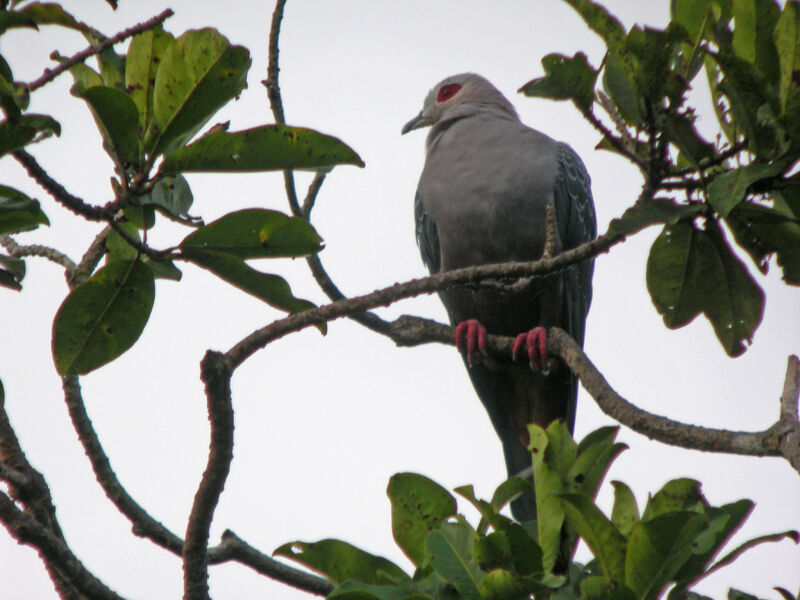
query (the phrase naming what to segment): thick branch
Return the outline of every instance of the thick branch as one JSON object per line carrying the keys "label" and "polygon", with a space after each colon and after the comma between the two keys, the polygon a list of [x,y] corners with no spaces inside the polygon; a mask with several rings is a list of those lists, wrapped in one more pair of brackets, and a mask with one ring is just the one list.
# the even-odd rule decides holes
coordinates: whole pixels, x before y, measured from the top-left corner
{"label": "thick branch", "polygon": [[70,287],[80,284],[90,276],[102,258],[105,252],[105,242],[111,230],[111,226],[105,226],[95,238],[86,251],[77,266],[72,277],[68,281]]}
{"label": "thick branch", "polygon": [[187,527],[183,552],[184,578],[184,599],[189,600],[205,600],[209,599],[208,586],[208,544],[211,522],[228,474],[233,456],[234,432],[234,417],[230,387],[231,369],[226,357],[216,352],[208,351],[201,364],[201,376],[205,384],[209,419],[211,427],[211,440],[207,465],[194,499]]}
{"label": "thick branch", "polygon": [[154,28],[170,17],[174,14],[171,9],[167,9],[158,15],[144,22],[126,29],[111,37],[104,40],[96,45],[87,48],[77,53],[64,61],[58,66],[52,69],[46,69],[42,76],[29,84],[28,87],[31,92],[41,87],[50,82],[76,64],[84,61],[91,56],[98,54],[122,41],[127,38],[147,30]]}

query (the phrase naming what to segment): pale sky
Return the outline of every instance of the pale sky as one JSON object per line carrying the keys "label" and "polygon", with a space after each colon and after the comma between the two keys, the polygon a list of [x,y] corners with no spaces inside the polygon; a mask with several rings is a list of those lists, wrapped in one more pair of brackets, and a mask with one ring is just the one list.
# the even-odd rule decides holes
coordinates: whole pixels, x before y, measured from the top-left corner
{"label": "pale sky", "polygon": [[[344,293],[355,295],[425,274],[414,239],[412,202],[424,155],[424,132],[400,136],[400,127],[420,110],[426,91],[445,76],[469,70],[486,76],[513,101],[524,122],[574,146],[592,177],[600,231],[636,199],[641,181],[637,171],[618,156],[593,149],[600,138],[570,104],[524,98],[515,90],[541,72],[540,58],[549,53],[585,51],[595,67],[602,59],[602,44],[567,5],[558,1],[356,1],[288,0],[281,40],[281,81],[287,122],[338,136],[361,154],[367,168],[337,167],[322,187],[312,219],[327,245],[320,258]],[[212,526],[212,544],[227,527],[267,554],[287,541],[337,537],[411,568],[392,540],[386,485],[392,473],[421,472],[450,488],[471,482],[487,498],[505,475],[500,445],[454,349],[440,345],[403,349],[349,321],[336,321],[325,338],[313,329],[281,339],[246,362],[233,376],[236,440],[233,467]],[[152,318],[137,345],[117,361],[81,379],[87,408],[116,473],[130,494],[155,517],[180,536],[206,459],[208,427],[198,364],[206,349],[226,350],[252,331],[280,317],[280,313],[200,269],[185,264],[181,283],[159,280]],[[760,281],[767,293],[766,312],[751,349],[739,359],[728,358],[703,318],[676,332],[665,329],[643,283],[647,250],[658,231],[654,227],[597,259],[585,350],[616,390],[641,408],[679,420],[727,429],[762,430],[776,421],[788,354],[800,352],[799,290],[785,286],[775,265]],[[51,320],[67,292],[61,269],[43,260],[29,259],[23,293],[0,288],[0,369],[8,411],[29,459],[47,477],[68,543],[89,569],[124,597],[158,599],[182,596],[180,560],[130,533],[130,525],[104,497],[70,425],[50,353]],[[612,478],[631,485],[641,505],[670,478],[699,478],[707,499],[715,506],[750,497],[756,509],[728,549],[750,537],[800,527],[800,478],[783,459],[713,455],[664,446],[623,428],[618,438],[632,447],[614,463],[598,499],[610,511]],[[67,93],[72,81],[67,74],[33,96],[31,111],[51,114],[62,123],[63,135],[29,149],[58,181],[90,203],[109,201],[111,168],[85,105]],[[231,120],[231,131],[273,122],[263,87],[271,2],[171,2],[176,14],[165,27],[174,34],[211,25],[252,52],[248,89],[211,122]],[[758,547],[699,586],[697,591],[722,599],[730,586],[775,599],[774,585],[796,591],[800,585],[800,550],[789,541]],[[288,211],[280,173],[188,176],[196,200],[191,212],[209,221],[231,210],[261,206]],[[56,206],[12,158],[0,160],[1,180],[41,200],[52,226],[17,238],[19,242],[53,244],[77,261],[99,228]],[[54,48],[67,55],[85,47],[79,34],[47,28],[9,33],[0,48],[20,81],[37,78]],[[37,556],[0,530],[0,580],[5,600],[57,597]],[[308,595],[261,577],[238,563],[210,568],[213,597],[299,599]],[[164,2],[123,0],[115,13],[101,0],[71,2],[75,14],[109,35],[161,12]],[[669,2],[607,1],[624,24],[664,25]],[[283,273],[298,296],[325,303],[302,260],[258,262],[258,268]],[[400,303],[379,312],[390,317],[406,313],[445,320],[444,310],[435,296]],[[582,390],[577,413],[576,437],[611,422]],[[153,246],[170,247],[189,232],[167,224],[151,234]],[[700,129],[715,131],[704,103]],[[311,175],[297,177],[301,196]]]}

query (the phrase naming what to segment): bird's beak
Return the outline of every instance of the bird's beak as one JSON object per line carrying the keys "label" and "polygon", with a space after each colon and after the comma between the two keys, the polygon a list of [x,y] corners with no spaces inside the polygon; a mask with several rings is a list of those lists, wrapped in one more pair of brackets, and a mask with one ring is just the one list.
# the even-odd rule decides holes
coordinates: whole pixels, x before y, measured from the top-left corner
{"label": "bird's beak", "polygon": [[420,113],[402,127],[401,134],[405,134],[412,130],[420,128],[427,126],[431,124],[430,118],[424,115],[423,110]]}

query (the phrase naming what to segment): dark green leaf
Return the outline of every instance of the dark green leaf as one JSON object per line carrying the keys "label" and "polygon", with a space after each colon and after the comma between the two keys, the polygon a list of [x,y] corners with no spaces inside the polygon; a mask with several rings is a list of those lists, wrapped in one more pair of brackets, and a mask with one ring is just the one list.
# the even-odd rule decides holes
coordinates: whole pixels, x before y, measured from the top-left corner
{"label": "dark green leaf", "polygon": [[727,217],[726,222],[733,233],[737,243],[749,253],[762,272],[766,272],[769,258],[774,253],[777,257],[777,263],[783,270],[783,280],[792,285],[800,285],[800,222],[773,209],[747,202],[738,205]]}
{"label": "dark green leaf", "polygon": [[105,143],[105,147],[115,156],[122,165],[135,164],[139,157],[139,140],[137,135],[138,121],[138,115],[136,105],[126,93],[116,88],[104,86],[94,86],[83,91],[79,94],[89,105]]}
{"label": "dark green leaf", "polygon": [[619,432],[619,426],[604,426],[590,432],[578,443],[577,450],[577,454],[579,455],[586,451],[589,447],[599,444],[602,445],[612,444]]}
{"label": "dark green leaf", "polygon": [[590,576],[580,581],[580,596],[581,600],[636,600],[636,596],[628,587],[606,577],[600,576]]}
{"label": "dark green leaf", "polygon": [[269,125],[238,132],[217,131],[204,136],[185,148],[179,148],[166,157],[161,168],[161,173],[188,172],[252,172],[285,169],[314,169],[342,164],[365,165],[352,149],[336,138],[308,129],[276,125]]}
{"label": "dark green leaf", "polygon": [[635,524],[630,533],[625,561],[625,583],[640,600],[655,600],[692,554],[693,543],[698,536],[709,524],[705,515],[689,511],[673,511],[665,513],[646,521],[642,520]]}
{"label": "dark green leaf", "polygon": [[59,309],[54,321],[52,346],[54,359],[58,372],[63,375],[84,374],[117,358],[134,344],[141,334],[148,320],[153,304],[155,291],[152,271],[139,261],[118,260],[110,262],[87,281],[74,288]]}
{"label": "dark green leaf", "polygon": [[429,558],[429,562],[439,575],[454,586],[461,596],[466,600],[481,600],[479,586],[483,575],[478,566],[473,553],[473,548],[477,537],[474,531],[465,523],[443,523],[440,528],[432,530],[426,538],[426,553]]}
{"label": "dark green leaf", "polygon": [[696,167],[703,160],[711,159],[715,153],[713,145],[704,140],[695,129],[692,119],[686,115],[669,112],[665,115],[664,134]]}
{"label": "dark green leaf", "polygon": [[519,91],[528,96],[544,97],[558,99],[570,99],[584,112],[590,109],[594,101],[594,89],[597,76],[597,71],[590,66],[584,53],[580,52],[570,58],[560,54],[551,54],[546,56],[541,60],[546,75],[526,83]]}
{"label": "dark green leaf", "polygon": [[671,20],[683,26],[687,31],[692,41],[696,44],[703,34],[709,15],[712,11],[712,0],[671,0]]}
{"label": "dark green leaf", "polygon": [[143,257],[143,261],[151,270],[155,278],[176,281],[180,281],[182,277],[182,272],[170,261],[153,260],[148,257]]}
{"label": "dark green leaf", "polygon": [[37,228],[40,224],[49,225],[49,221],[46,215],[42,212],[38,201],[30,198],[20,191],[10,187],[0,185],[0,234],[4,234]]}
{"label": "dark green leaf", "polygon": [[620,22],[601,5],[588,0],[566,0],[569,5],[573,7],[580,15],[589,27],[605,41],[606,45],[611,52],[622,52],[625,48],[625,31]]}
{"label": "dark green leaf", "polygon": [[630,235],[654,224],[676,224],[680,219],[690,218],[700,213],[703,207],[701,203],[685,204],[680,204],[671,199],[661,198],[655,198],[651,200],[637,202],[623,213],[621,218],[612,219],[609,228],[609,232],[615,234]]}
{"label": "dark green leaf", "polygon": [[[112,230],[106,238],[105,245],[108,252],[107,257],[107,261],[116,260],[131,260],[136,259],[139,253],[137,249],[127,242],[116,230]],[[140,242],[139,230],[134,224],[125,222],[119,224],[119,227],[130,237]]]}
{"label": "dark green leaf", "polygon": [[14,257],[5,255],[0,255],[0,264],[20,282],[23,280],[26,274],[26,267],[24,259]]}
{"label": "dark green leaf", "polygon": [[48,133],[54,133],[60,136],[60,124],[51,117],[46,115],[30,114],[20,115],[14,122],[8,120],[0,122],[0,156],[13,151],[24,146],[34,139],[39,132]]}
{"label": "dark green leaf", "polygon": [[139,123],[143,130],[147,129],[153,118],[153,94],[158,68],[168,47],[174,43],[174,37],[159,27],[137,34],[131,41],[126,60],[125,81],[125,87],[137,107],[139,118]]}
{"label": "dark green leaf", "polygon": [[789,530],[784,532],[760,536],[749,540],[742,544],[726,555],[709,568],[707,572],[710,573],[730,564],[736,560],[741,554],[754,547],[763,543],[768,543],[781,541],[784,539],[791,539],[796,545],[800,540],[800,534],[794,530]]}
{"label": "dark green leaf", "polygon": [[733,49],[737,56],[757,67],[762,74],[771,82],[777,83],[779,79],[778,70],[778,58],[772,36],[781,11],[774,0],[733,0],[733,15],[734,19],[733,40]]}
{"label": "dark green leaf", "polygon": [[508,540],[511,551],[511,560],[514,568],[517,573],[524,576],[538,574],[543,572],[542,551],[539,546],[522,525],[512,522],[507,525],[503,530]]}
{"label": "dark green leaf", "polygon": [[749,186],[756,182],[766,178],[773,177],[781,172],[784,166],[782,162],[773,162],[769,163],[753,163],[726,173],[716,176],[707,187],[707,199],[716,212],[722,217],[726,217],[731,210],[744,199]]}
{"label": "dark green leaf", "polygon": [[524,581],[507,570],[501,569],[495,569],[485,574],[480,583],[479,589],[483,600],[518,600],[522,598],[529,598],[533,592],[543,592],[547,589],[544,585],[538,584],[529,580]]}
{"label": "dark green leaf", "polygon": [[137,199],[138,203],[144,206],[151,205],[161,209],[171,215],[178,217],[186,215],[193,202],[193,196],[187,181],[181,174],[163,177],[157,181],[150,193]]}
{"label": "dark green leaf", "polygon": [[7,287],[15,290],[16,291],[20,291],[22,287],[16,275],[12,272],[4,269],[0,269],[0,286]]}
{"label": "dark green leaf", "polygon": [[246,85],[246,77],[251,62],[248,50],[240,46],[231,46],[226,38],[215,30],[207,29],[187,31],[168,46],[157,71],[153,94],[153,127],[149,129],[145,141],[147,149],[153,154],[167,154],[192,138],[213,115],[216,111],[242,91]]}
{"label": "dark green leaf", "polygon": [[500,485],[493,494],[491,501],[491,505],[499,512],[506,504],[510,502],[516,497],[526,491],[531,489],[531,484],[520,477],[511,477]]}
{"label": "dark green leaf", "polygon": [[606,58],[602,81],[604,91],[614,103],[620,114],[627,124],[637,127],[643,123],[642,112],[639,107],[642,99],[633,82],[632,77],[626,70],[626,65],[618,54],[610,53]]}
{"label": "dark green leaf", "polygon": [[429,600],[430,596],[424,595],[413,590],[412,586],[406,585],[399,587],[395,585],[383,585],[367,584],[359,581],[351,580],[347,580],[336,587],[327,597],[328,599],[345,600]]}
{"label": "dark green leaf", "polygon": [[[97,57],[100,67],[100,74],[104,86],[121,90],[125,89],[124,83],[125,71],[125,56],[117,55],[112,46],[102,51]],[[94,43],[93,36],[89,36],[90,43]]]}
{"label": "dark green leaf", "polygon": [[800,6],[795,2],[787,2],[784,7],[774,31],[774,37],[780,70],[780,78],[779,93],[781,113],[795,113],[800,107],[800,82],[797,78],[800,67]]}
{"label": "dark green leaf", "polygon": [[[256,270],[247,265],[241,257],[225,252],[192,248],[183,248],[183,255],[186,259],[208,270],[238,288],[262,300],[271,306],[289,312],[300,312],[316,307],[313,303],[295,297],[285,279],[277,275],[264,273]],[[318,327],[324,332],[325,326],[322,322]]]}
{"label": "dark green leaf", "polygon": [[732,252],[715,222],[708,220],[705,230],[699,230],[690,222],[681,222],[665,227],[651,248],[647,266],[647,285],[653,301],[668,328],[678,328],[690,322],[701,312],[707,316],[726,352],[732,356],[738,356],[746,350],[745,341],[750,341],[763,316],[764,294],[742,263]]}
{"label": "dark green leaf", "polygon": [[337,584],[350,579],[364,583],[371,584],[391,583],[392,579],[409,580],[408,575],[397,565],[385,558],[368,553],[346,542],[334,539],[325,539],[317,542],[304,542],[298,541],[285,544],[276,549],[273,554],[281,555],[296,561],[315,571],[323,574]]}
{"label": "dark green leaf", "polygon": [[397,473],[390,480],[386,491],[392,506],[392,533],[397,544],[415,565],[419,566],[423,560],[425,548],[425,540],[429,532],[438,527],[449,517],[456,514],[456,500],[447,490],[425,476],[413,473]]}
{"label": "dark green leaf", "polygon": [[648,520],[667,512],[700,510],[705,505],[705,501],[700,490],[700,482],[687,478],[678,478],[668,482],[648,501],[641,520]]}
{"label": "dark green leaf", "polygon": [[228,253],[242,258],[285,257],[297,257],[315,253],[321,249],[321,239],[313,228],[306,220],[299,217],[290,217],[277,211],[262,209],[246,209],[230,213],[211,223],[198,229],[184,239],[179,246],[185,251],[194,249]]}
{"label": "dark green leaf", "polygon": [[474,552],[475,558],[480,568],[485,571],[497,568],[510,568],[511,562],[511,548],[507,537],[504,531],[495,531],[484,536],[479,535],[475,541]]}
{"label": "dark green leaf", "polygon": [[629,446],[617,442],[616,444],[596,444],[589,447],[580,454],[568,470],[566,479],[568,491],[581,493],[590,498],[594,498],[605,475],[611,463],[619,454]]}
{"label": "dark green leaf", "polygon": [[125,219],[139,229],[144,230],[151,229],[155,224],[155,211],[153,206],[141,206],[131,203],[124,210]]}
{"label": "dark green leaf", "polygon": [[640,28],[636,26],[631,29],[626,40],[626,46],[629,52],[636,57],[637,68],[633,74],[636,88],[639,94],[647,98],[652,105],[659,105],[666,94],[677,101],[683,94],[688,84],[682,77],[672,71],[673,64],[680,44],[688,39],[687,30],[679,24],[673,22],[666,30],[660,30],[648,27]]}
{"label": "dark green leaf", "polygon": [[625,539],[611,522],[594,504],[591,499],[581,494],[559,494],[559,498],[567,521],[584,540],[589,547],[599,564],[602,574],[616,581],[623,581],[625,570]]}
{"label": "dark green leaf", "polygon": [[639,522],[639,512],[636,500],[632,491],[627,485],[620,481],[611,481],[614,488],[614,502],[612,510],[611,521],[613,525],[617,528],[622,535],[627,537],[635,523]]}
{"label": "dark green leaf", "polygon": [[59,25],[85,32],[90,31],[87,27],[79,22],[59,5],[54,3],[47,3],[33,2],[20,11],[0,11],[0,34],[10,28],[27,27],[38,29],[38,25]]}

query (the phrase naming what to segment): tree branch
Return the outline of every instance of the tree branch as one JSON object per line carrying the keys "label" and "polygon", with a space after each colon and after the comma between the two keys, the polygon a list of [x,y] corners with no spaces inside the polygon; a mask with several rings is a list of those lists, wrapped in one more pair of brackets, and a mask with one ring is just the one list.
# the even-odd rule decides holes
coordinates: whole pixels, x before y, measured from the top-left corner
{"label": "tree branch", "polygon": [[111,226],[106,226],[101,230],[87,249],[80,261],[76,267],[72,277],[68,281],[71,288],[83,282],[90,276],[101,260],[105,252],[105,242],[111,230]]}
{"label": "tree branch", "polygon": [[211,440],[207,465],[194,499],[187,527],[183,550],[184,580],[184,599],[189,600],[209,600],[208,583],[208,544],[210,528],[214,513],[225,484],[233,457],[234,434],[234,417],[230,387],[232,370],[225,356],[217,352],[208,351],[201,364],[201,376],[205,384],[209,419],[211,426]]}
{"label": "tree branch", "polygon": [[28,85],[28,89],[32,92],[50,82],[76,64],[84,61],[91,56],[98,54],[122,41],[127,38],[157,26],[174,14],[171,9],[167,9],[155,17],[124,30],[96,45],[91,46],[70,57],[53,69],[46,69],[42,75]]}
{"label": "tree branch", "polygon": [[63,267],[66,271],[66,276],[68,280],[73,277],[76,269],[76,265],[68,256],[53,248],[41,245],[19,245],[9,235],[0,235],[0,245],[6,248],[11,256],[19,258],[29,256],[36,256],[45,258]]}

